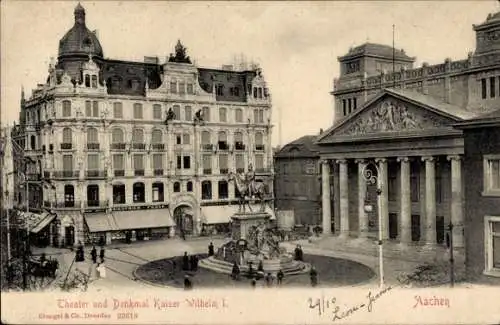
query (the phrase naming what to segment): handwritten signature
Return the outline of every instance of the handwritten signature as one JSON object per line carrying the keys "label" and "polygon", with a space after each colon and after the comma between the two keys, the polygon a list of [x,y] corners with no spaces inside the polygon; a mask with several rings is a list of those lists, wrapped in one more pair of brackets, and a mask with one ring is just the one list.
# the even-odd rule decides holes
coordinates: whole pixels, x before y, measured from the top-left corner
{"label": "handwritten signature", "polygon": [[370,290],[366,296],[366,301],[364,302],[353,305],[347,308],[341,308],[341,307],[336,297],[325,298],[324,296],[315,299],[311,298],[308,299],[309,308],[317,310],[319,316],[326,314],[331,313],[332,321],[342,320],[352,315],[360,310],[366,310],[369,312],[373,311],[375,302],[381,298],[384,295],[393,289],[393,287],[389,286],[374,294]]}

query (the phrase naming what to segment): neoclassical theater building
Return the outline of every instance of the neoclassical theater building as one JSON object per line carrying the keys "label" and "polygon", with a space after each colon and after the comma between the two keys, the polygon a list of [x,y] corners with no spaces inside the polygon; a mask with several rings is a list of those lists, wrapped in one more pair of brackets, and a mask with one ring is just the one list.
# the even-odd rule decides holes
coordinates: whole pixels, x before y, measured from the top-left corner
{"label": "neoclassical theater building", "polygon": [[195,235],[213,231],[230,221],[230,216],[237,210],[235,187],[228,177],[229,172],[245,173],[251,162],[258,181],[266,182],[272,194],[271,97],[260,69],[225,66],[220,69],[208,69],[193,65],[180,41],[174,52],[163,64],[157,57],[145,57],[144,62],[123,61],[106,58],[96,34],[86,27],[84,8],[79,4],[74,11],[74,24],[60,41],[57,61],[50,64],[47,81],[38,85],[29,98],[21,97],[20,123],[14,128],[13,135],[24,156],[16,162],[25,164],[29,191],[20,190],[17,194],[20,207],[25,210],[25,196],[27,192],[31,232],[44,233],[52,245],[75,245],[79,242],[111,241],[125,238],[135,240],[175,234],[176,230]]}
{"label": "neoclassical theater building", "polygon": [[[476,48],[466,59],[455,61],[448,59],[439,64],[414,67],[415,58],[409,56],[402,50],[383,45],[369,43],[350,49],[348,53],[338,58],[340,65],[340,77],[334,80],[333,94],[335,102],[334,125],[317,138],[322,162],[322,212],[324,233],[329,236],[331,227],[338,236],[346,238],[376,238],[380,226],[384,239],[404,246],[433,247],[449,245],[451,239],[455,248],[463,247],[467,231],[464,227],[464,188],[463,165],[464,143],[462,131],[453,128],[453,124],[500,108],[500,12],[488,16],[482,24],[472,26],[476,36]],[[373,185],[363,173],[367,171],[377,178]],[[450,222],[453,226],[452,237],[448,231]],[[378,222],[379,210],[382,222]],[[330,200],[334,201],[331,209]]]}

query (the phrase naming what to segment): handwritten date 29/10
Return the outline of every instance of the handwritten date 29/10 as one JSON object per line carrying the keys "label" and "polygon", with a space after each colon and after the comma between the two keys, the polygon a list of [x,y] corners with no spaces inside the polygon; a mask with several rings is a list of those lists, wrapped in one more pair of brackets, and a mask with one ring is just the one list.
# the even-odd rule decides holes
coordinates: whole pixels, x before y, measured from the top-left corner
{"label": "handwritten date 29/10", "polygon": [[366,301],[361,303],[351,305],[350,307],[341,308],[340,304],[337,301],[337,297],[329,297],[325,298],[323,295],[319,298],[308,298],[308,306],[310,310],[316,309],[319,316],[326,314],[330,314],[332,318],[332,321],[342,320],[350,316],[360,310],[365,309],[369,312],[373,312],[374,303],[381,297],[386,293],[393,289],[389,286],[376,293],[372,293],[370,290],[366,296]]}

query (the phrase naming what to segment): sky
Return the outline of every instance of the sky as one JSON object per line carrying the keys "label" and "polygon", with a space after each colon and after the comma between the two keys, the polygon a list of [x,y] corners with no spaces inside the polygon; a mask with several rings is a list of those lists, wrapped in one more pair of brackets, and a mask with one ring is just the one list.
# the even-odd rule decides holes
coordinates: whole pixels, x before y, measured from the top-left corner
{"label": "sky", "polygon": [[[144,56],[158,56],[163,61],[173,49],[179,38],[188,49],[188,53],[198,66],[219,68],[224,64],[231,64],[235,55],[244,54],[247,59],[259,62],[272,96],[273,112],[273,145],[283,145],[306,134],[318,134],[320,128],[327,129],[333,122],[333,99],[330,93],[333,87],[333,79],[339,75],[338,57],[343,55],[352,47],[368,42],[392,45],[392,25],[395,24],[395,45],[417,59],[416,66],[426,62],[433,64],[444,62],[445,58],[464,59],[475,46],[475,35],[471,25],[483,23],[489,13],[500,10],[498,1],[411,1],[251,2],[203,2],[125,1],[80,1],[86,11],[86,23],[90,30],[96,30],[106,58],[143,61]],[[58,42],[74,24],[73,11],[78,2],[70,1],[8,1],[1,2],[1,125],[11,124],[18,119],[21,87],[30,95],[33,88],[46,80],[48,66],[51,57],[57,58]]]}

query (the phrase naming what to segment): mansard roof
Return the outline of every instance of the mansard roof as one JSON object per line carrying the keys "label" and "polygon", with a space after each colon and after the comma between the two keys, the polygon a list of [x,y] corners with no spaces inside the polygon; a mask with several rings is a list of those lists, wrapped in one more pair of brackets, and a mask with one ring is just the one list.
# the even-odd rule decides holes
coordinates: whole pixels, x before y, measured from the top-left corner
{"label": "mansard roof", "polygon": [[313,135],[305,135],[287,144],[280,149],[275,155],[276,158],[299,157],[304,158],[319,157],[319,146],[315,143],[317,136]]}

